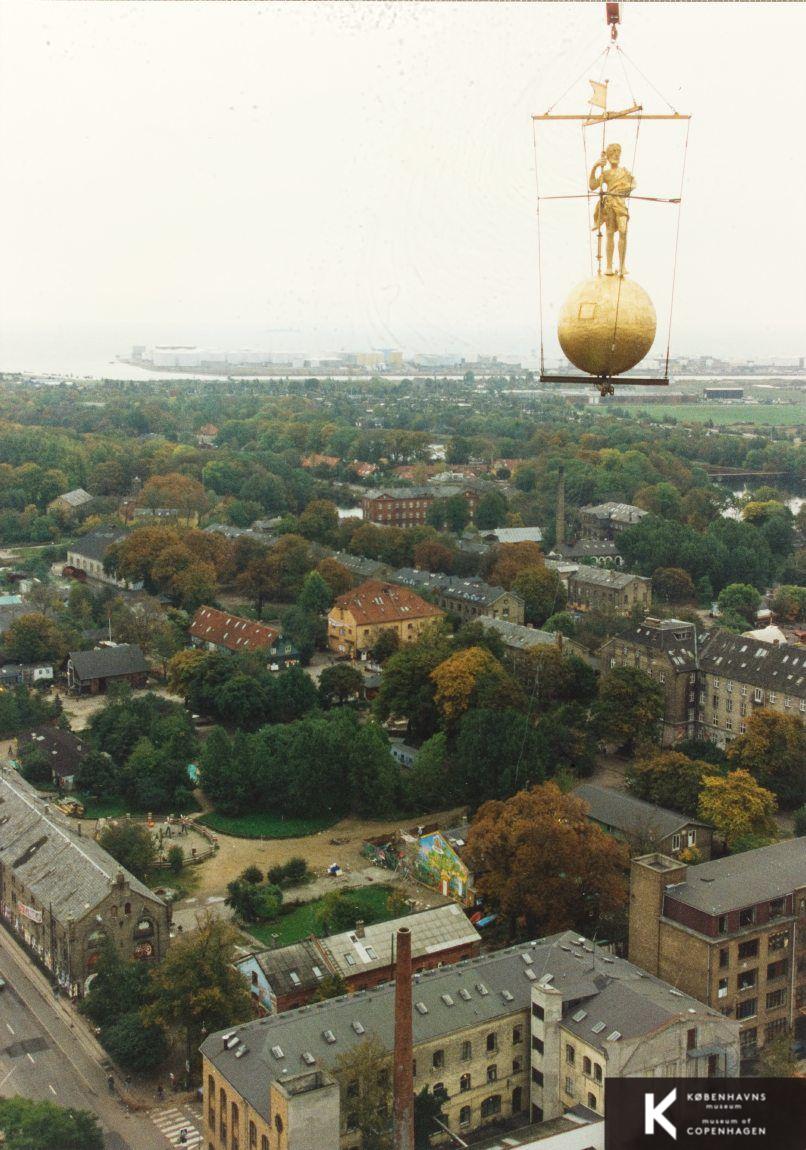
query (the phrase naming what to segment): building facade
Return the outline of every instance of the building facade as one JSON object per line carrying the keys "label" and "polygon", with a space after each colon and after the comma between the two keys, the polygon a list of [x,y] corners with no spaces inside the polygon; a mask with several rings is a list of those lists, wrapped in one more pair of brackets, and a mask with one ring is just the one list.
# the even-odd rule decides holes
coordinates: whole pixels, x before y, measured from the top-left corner
{"label": "building facade", "polygon": [[794,644],[769,644],[748,637],[724,632],[712,632],[700,650],[697,707],[698,734],[722,747],[745,731],[748,718],[761,708],[772,710],[780,714],[798,717],[806,726],[806,650]]}
{"label": "building facade", "polygon": [[624,615],[628,614],[635,608],[647,611],[651,605],[651,579],[618,571],[588,566],[581,566],[568,580],[568,606],[578,610],[590,610],[609,611]]}
{"label": "building facade", "polygon": [[697,639],[694,625],[680,620],[646,617],[643,622],[624,634],[610,639],[599,648],[600,665],[604,671],[618,667],[637,667],[662,686],[664,696],[662,742],[664,746],[670,746],[679,741],[696,737],[698,677],[697,672]]}
{"label": "building facade", "polygon": [[793,1031],[803,1037],[806,1002],[806,839],[798,838],[689,867],[658,852],[632,860],[629,919],[629,959],[658,977],[669,978],[684,991],[739,1023],[741,1051],[748,1058],[777,1035]]}
{"label": "building facade", "polygon": [[412,487],[370,490],[364,495],[361,502],[364,521],[384,526],[408,527],[425,525],[427,512],[435,498],[435,493],[427,487]]}
{"label": "building facade", "polygon": [[522,625],[525,615],[525,604],[523,596],[499,586],[492,586],[477,578],[467,578],[427,572],[412,568],[400,568],[390,576],[391,580],[402,585],[428,591],[435,603],[445,611],[465,621],[485,616]]}
{"label": "building facade", "polygon": [[84,572],[89,579],[122,589],[137,590],[142,589],[142,582],[130,582],[117,576],[114,572],[105,572],[104,561],[111,546],[127,537],[124,531],[100,528],[87,534],[68,547],[66,565]]}
{"label": "building facade", "polygon": [[[719,1013],[569,931],[541,940],[413,976],[414,1092],[427,1088],[444,1098],[445,1125],[461,1138],[504,1121],[526,1125],[556,1118],[580,1104],[602,1116],[608,1076],[734,1077],[738,1071],[738,1026]],[[342,1072],[339,1095],[314,1143],[304,1140],[305,1106],[295,1116],[301,1127],[290,1127],[272,1094],[274,1083],[290,1081],[302,1071],[332,1078],[338,1060],[371,1035],[388,1052],[389,1063],[377,1065],[381,1084],[389,1072],[394,1046],[394,983],[249,1023],[209,1036],[202,1046],[205,1119],[204,1140],[215,1150],[230,1150],[232,1145],[282,1150],[287,1146],[357,1150],[362,1138],[351,1104],[362,1086]]]}
{"label": "building facade", "polygon": [[328,645],[331,651],[354,659],[364,657],[373,646],[382,632],[392,631],[401,644],[415,642],[430,623],[443,616],[444,612],[439,608],[425,601],[407,588],[376,580],[371,580],[336,599],[328,615]]}
{"label": "building facade", "polygon": [[171,909],[89,837],[81,835],[81,826],[54,811],[15,770],[0,766],[0,796],[3,824],[0,845],[0,911],[8,928],[33,952],[59,985],[75,997],[84,995],[105,941],[114,944],[125,959],[154,963],[163,958],[169,945]]}

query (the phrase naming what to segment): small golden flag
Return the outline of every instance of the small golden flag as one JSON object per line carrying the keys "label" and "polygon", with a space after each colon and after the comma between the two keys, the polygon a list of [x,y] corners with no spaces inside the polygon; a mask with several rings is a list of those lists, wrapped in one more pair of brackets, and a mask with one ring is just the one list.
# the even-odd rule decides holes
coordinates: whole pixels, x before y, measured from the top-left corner
{"label": "small golden flag", "polygon": [[603,83],[590,80],[589,82],[593,90],[589,103],[606,111],[607,91],[607,80]]}

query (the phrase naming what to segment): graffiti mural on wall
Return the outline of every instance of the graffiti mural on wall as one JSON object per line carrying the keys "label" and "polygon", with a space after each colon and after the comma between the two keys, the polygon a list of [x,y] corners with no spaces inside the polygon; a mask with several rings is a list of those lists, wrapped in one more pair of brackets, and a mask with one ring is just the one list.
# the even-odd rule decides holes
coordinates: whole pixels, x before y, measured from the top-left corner
{"label": "graffiti mural on wall", "polygon": [[454,849],[440,832],[423,835],[419,840],[417,863],[417,873],[421,881],[433,887],[467,905],[471,905],[473,901],[469,871]]}

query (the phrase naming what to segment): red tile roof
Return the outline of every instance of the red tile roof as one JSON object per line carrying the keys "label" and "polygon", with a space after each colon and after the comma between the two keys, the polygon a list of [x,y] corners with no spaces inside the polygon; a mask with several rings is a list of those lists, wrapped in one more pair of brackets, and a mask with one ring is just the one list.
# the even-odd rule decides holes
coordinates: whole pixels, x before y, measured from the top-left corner
{"label": "red tile roof", "polygon": [[357,625],[362,625],[441,616],[444,612],[432,604],[427,602],[406,587],[398,586],[378,580],[369,580],[357,588],[338,597],[334,603],[334,609],[339,608],[350,613],[353,617]]}
{"label": "red tile roof", "polygon": [[225,647],[234,652],[261,650],[274,645],[279,638],[279,632],[275,628],[203,605],[197,611],[189,629],[191,636],[203,642]]}

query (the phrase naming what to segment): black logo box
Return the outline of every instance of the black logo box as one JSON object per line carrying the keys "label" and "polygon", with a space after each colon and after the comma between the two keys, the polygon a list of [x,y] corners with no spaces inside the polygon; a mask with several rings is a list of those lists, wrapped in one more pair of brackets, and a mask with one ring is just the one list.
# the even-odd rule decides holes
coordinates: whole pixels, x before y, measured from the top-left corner
{"label": "black logo box", "polygon": [[605,1107],[605,1150],[694,1150],[749,1146],[754,1150],[806,1150],[806,1078],[622,1078],[606,1080]]}

